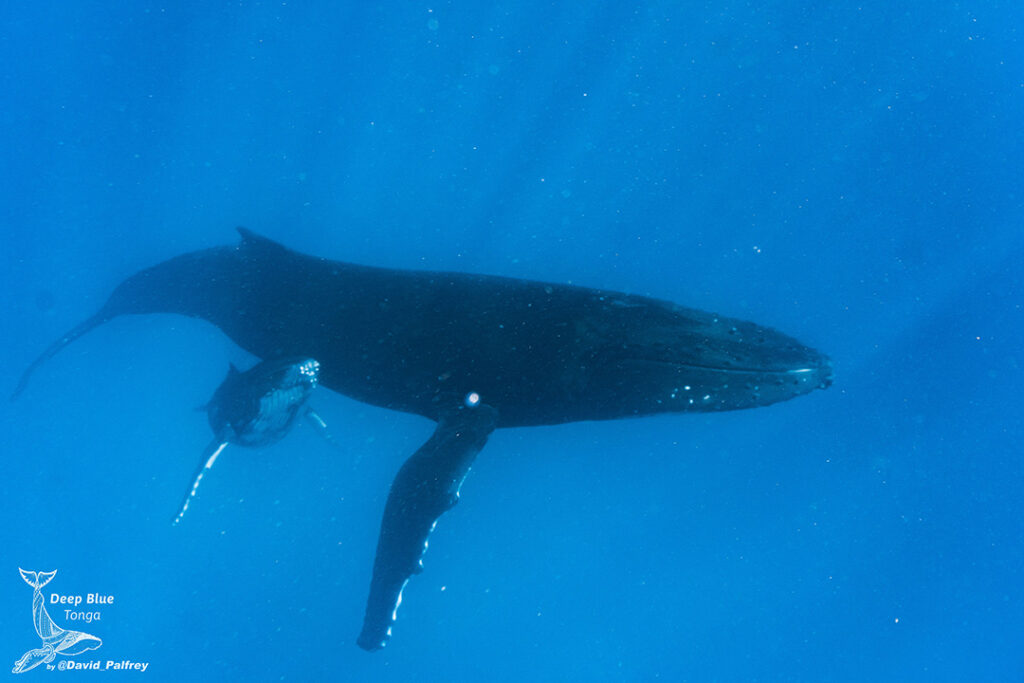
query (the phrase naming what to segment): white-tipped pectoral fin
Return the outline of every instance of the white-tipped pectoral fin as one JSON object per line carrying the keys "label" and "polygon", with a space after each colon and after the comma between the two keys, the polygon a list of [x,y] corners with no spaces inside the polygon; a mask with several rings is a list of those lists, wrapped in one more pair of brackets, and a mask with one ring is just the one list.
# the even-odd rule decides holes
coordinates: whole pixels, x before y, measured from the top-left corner
{"label": "white-tipped pectoral fin", "polygon": [[326,423],[315,410],[307,406],[304,415],[320,436],[331,445],[339,450],[343,450],[347,452],[333,436],[330,431]]}
{"label": "white-tipped pectoral fin", "polygon": [[428,539],[440,516],[457,503],[460,488],[475,458],[497,425],[497,410],[487,405],[474,403],[474,407],[459,408],[443,416],[431,438],[403,464],[393,481],[385,506],[373,569],[363,628],[357,640],[358,645],[369,652],[386,646],[406,584],[411,576],[422,571],[422,559],[427,547]]}
{"label": "white-tipped pectoral fin", "polygon": [[207,471],[211,470],[217,459],[229,442],[218,439],[214,439],[207,447],[204,451],[197,469],[193,477],[192,484],[184,497],[178,513],[172,522],[175,526],[180,522],[187,510],[193,498],[195,497],[200,484]]}

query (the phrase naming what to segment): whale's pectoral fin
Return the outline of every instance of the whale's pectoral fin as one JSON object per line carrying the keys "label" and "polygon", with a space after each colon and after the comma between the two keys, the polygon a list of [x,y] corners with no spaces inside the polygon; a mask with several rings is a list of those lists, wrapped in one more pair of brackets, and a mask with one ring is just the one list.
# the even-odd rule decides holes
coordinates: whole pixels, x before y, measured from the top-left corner
{"label": "whale's pectoral fin", "polygon": [[341,445],[334,437],[331,433],[326,423],[316,411],[307,406],[305,412],[305,416],[309,422],[316,430],[321,437],[331,445],[340,450],[345,450]]}
{"label": "whale's pectoral fin", "polygon": [[363,626],[357,642],[365,650],[376,650],[385,646],[402,597],[402,591],[410,576],[422,571],[422,558],[427,546],[427,540],[439,517],[457,502],[460,488],[476,455],[496,426],[497,413],[491,406],[479,405],[472,408],[461,408],[441,420],[431,438],[405,462],[394,480],[385,506]]}
{"label": "whale's pectoral fin", "polygon": [[217,437],[208,445],[204,451],[192,480],[192,485],[185,495],[179,510],[172,523],[176,525],[181,521],[197,491],[202,479],[205,475],[213,466],[217,458],[227,445],[227,441],[219,437]]}

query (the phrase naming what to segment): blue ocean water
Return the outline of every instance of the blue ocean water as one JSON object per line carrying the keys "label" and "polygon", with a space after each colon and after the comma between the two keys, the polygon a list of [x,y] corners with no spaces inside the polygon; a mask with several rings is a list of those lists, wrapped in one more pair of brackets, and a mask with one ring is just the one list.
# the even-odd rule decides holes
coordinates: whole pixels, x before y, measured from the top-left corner
{"label": "blue ocean water", "polygon": [[[58,571],[44,595],[56,623],[103,638],[100,649],[55,661],[145,661],[145,680],[746,681],[1020,681],[1024,676],[1024,543],[1020,411],[1024,220],[1024,10],[1009,2],[749,3],[157,3],[146,1],[12,4],[0,19],[2,255],[3,385],[9,389],[41,349],[97,309],[125,276],[182,252],[235,242],[241,224],[310,254],[387,267],[481,272],[646,294],[775,326],[830,354],[837,370],[832,389],[759,410],[497,431],[477,460],[457,507],[438,524],[421,574],[409,583],[390,646],[371,655],[356,648],[383,502],[397,467],[431,434],[432,423],[319,390],[313,401],[344,447],[339,453],[304,426],[271,448],[225,452],[180,528],[169,523],[210,432],[200,406],[234,363],[245,368],[255,361],[208,323],[171,316],[122,317],[79,340],[41,369],[20,401],[1,407],[3,522],[0,526],[0,644],[10,665],[40,643],[32,624],[32,592],[17,570]],[[113,594],[97,622],[72,621],[50,595]]]}

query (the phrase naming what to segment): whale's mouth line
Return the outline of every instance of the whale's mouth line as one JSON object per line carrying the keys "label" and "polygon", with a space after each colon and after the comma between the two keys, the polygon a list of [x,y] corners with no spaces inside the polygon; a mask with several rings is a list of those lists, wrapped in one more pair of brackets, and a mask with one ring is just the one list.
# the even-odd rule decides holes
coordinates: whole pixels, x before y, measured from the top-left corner
{"label": "whale's mouth line", "polygon": [[725,374],[754,374],[774,376],[801,376],[813,373],[827,372],[831,374],[831,365],[825,365],[787,369],[773,369],[739,366],[728,366],[692,363],[684,363],[660,360],[654,360],[638,358],[631,358],[630,362],[663,366],[678,370],[694,370],[707,371]]}

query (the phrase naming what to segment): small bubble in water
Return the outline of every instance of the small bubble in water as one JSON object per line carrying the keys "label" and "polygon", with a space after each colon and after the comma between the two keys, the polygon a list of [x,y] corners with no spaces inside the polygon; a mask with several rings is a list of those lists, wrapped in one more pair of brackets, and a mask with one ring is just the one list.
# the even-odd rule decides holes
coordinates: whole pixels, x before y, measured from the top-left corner
{"label": "small bubble in water", "polygon": [[465,400],[465,405],[468,407],[476,407],[480,402],[480,395],[476,392],[471,392],[466,395]]}

